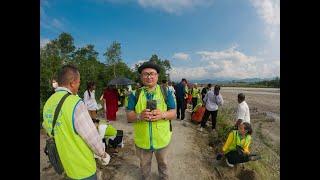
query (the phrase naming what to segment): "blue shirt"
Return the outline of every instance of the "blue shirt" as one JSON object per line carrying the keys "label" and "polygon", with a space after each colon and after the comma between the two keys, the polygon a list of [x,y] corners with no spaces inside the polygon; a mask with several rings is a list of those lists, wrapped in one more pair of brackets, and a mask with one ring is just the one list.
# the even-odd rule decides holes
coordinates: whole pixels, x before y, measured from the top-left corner
{"label": "blue shirt", "polygon": [[180,83],[176,85],[176,98],[178,99],[182,99],[183,101],[185,94],[185,85],[183,85],[180,81]]}
{"label": "blue shirt", "polygon": [[[128,103],[127,110],[133,110],[133,111],[135,110],[135,106],[137,102],[136,101],[136,97],[134,93],[131,93],[128,98]],[[167,108],[168,110],[173,109],[175,109],[175,103],[174,98],[171,92],[167,91]],[[145,92],[147,100],[149,100],[153,99],[153,93],[150,93],[146,91]]]}

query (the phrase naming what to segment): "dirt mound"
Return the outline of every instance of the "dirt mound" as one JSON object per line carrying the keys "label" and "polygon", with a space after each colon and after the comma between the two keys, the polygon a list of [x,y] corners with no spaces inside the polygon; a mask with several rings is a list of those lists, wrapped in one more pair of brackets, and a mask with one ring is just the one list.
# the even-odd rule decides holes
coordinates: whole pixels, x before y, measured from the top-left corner
{"label": "dirt mound", "polygon": [[256,180],[258,179],[256,174],[255,171],[247,169],[241,169],[237,176],[237,178],[239,178],[241,180]]}

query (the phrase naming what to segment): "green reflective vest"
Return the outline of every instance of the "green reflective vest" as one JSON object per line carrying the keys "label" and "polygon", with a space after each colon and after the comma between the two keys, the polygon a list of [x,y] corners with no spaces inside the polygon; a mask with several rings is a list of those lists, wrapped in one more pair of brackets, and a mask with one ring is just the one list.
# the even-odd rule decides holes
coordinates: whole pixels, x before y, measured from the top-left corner
{"label": "green reflective vest", "polygon": [[241,141],[241,138],[237,130],[234,130],[232,131],[233,135],[233,140],[229,147],[225,152],[225,154],[226,154],[231,151],[235,150],[237,145],[243,148],[245,144],[247,144],[251,142],[251,135],[246,135],[245,139],[243,140],[245,141]]}
{"label": "green reflective vest", "polygon": [[[89,177],[93,175],[96,171],[96,164],[93,153],[88,146],[83,140],[76,132],[74,125],[74,120],[73,115],[76,106],[82,99],[75,95],[70,95],[65,101],[62,106],[60,112],[58,116],[54,130],[54,136],[57,148],[58,153],[60,158],[66,174],[69,178],[76,179],[81,179]],[[47,101],[44,106],[43,113],[43,126],[49,135],[51,137],[52,123],[53,119],[55,110],[61,98],[68,92],[64,91],[58,91],[51,96]]]}
{"label": "green reflective vest", "polygon": [[192,97],[194,98],[198,98],[198,95],[200,95],[200,89],[196,88],[192,88]]}
{"label": "green reflective vest", "polygon": [[[160,149],[166,147],[169,143],[171,139],[172,132],[170,130],[170,120],[165,119],[159,120],[153,122],[139,121],[134,122],[134,141],[137,147],[144,149],[151,149],[149,150]],[[157,100],[157,109],[163,112],[167,111],[167,105],[161,92],[160,86],[158,84],[153,95],[153,100]],[[138,101],[135,107],[135,112],[140,114],[146,108],[147,100],[146,95],[143,88],[139,94]]]}

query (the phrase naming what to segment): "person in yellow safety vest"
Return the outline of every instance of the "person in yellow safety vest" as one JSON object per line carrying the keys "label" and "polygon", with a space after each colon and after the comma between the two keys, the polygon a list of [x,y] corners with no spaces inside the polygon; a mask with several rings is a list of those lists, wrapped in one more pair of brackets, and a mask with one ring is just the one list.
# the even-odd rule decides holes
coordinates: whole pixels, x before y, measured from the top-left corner
{"label": "person in yellow safety vest", "polygon": [[219,153],[217,156],[217,160],[221,159],[223,155],[226,157],[226,162],[229,167],[233,167],[235,165],[233,164],[243,163],[245,162],[257,160],[261,158],[259,155],[252,153],[249,152],[249,146],[251,143],[252,138],[251,136],[252,132],[252,128],[250,124],[246,122],[242,122],[239,126],[238,130],[233,130],[233,131],[229,133],[228,137],[222,149],[223,153]]}
{"label": "person in yellow safety vest", "polygon": [[[110,123],[104,120],[100,120],[98,126],[98,130],[100,135],[100,139],[101,137],[102,141],[105,140],[106,144],[109,144],[109,140],[115,140],[117,138],[118,134],[118,133],[117,129],[113,127]],[[116,146],[118,146],[123,147],[124,145],[123,141],[122,136],[119,136],[120,141],[117,142]]]}
{"label": "person in yellow safety vest", "polygon": [[198,100],[198,98],[200,94],[200,90],[197,86],[197,84],[196,82],[193,86],[193,88],[191,90],[192,97],[192,101],[193,109],[196,107]]}
{"label": "person in yellow safety vest", "polygon": [[169,179],[168,160],[168,151],[172,133],[171,120],[176,118],[175,102],[172,93],[166,93],[166,99],[162,92],[162,88],[157,84],[160,70],[160,67],[156,64],[149,61],[142,64],[138,69],[141,80],[144,86],[140,88],[139,97],[135,97],[135,94],[131,94],[128,101],[127,114],[127,118],[128,122],[133,122],[134,132],[134,140],[136,149],[136,153],[140,160],[140,167],[143,179],[150,179],[151,175],[151,163],[153,154],[155,154],[157,161],[160,179]]}
{"label": "person in yellow safety vest", "polygon": [[198,94],[197,103],[195,107],[193,108],[192,113],[196,112],[200,106],[201,107],[203,105],[202,101],[200,97],[200,94]]}
{"label": "person in yellow safety vest", "polygon": [[72,65],[64,65],[58,75],[58,81],[59,87],[56,88],[55,92],[45,103],[43,111],[43,123],[42,125],[51,138],[52,124],[54,114],[58,104],[64,95],[65,96],[68,92],[70,95],[65,100],[62,106],[54,128],[54,137],[57,149],[57,151],[67,178],[76,179],[97,180],[96,169],[96,162],[93,155],[97,155],[97,158],[102,161],[102,165],[107,165],[110,160],[110,156],[105,151],[105,147],[101,140],[98,132],[90,116],[86,106],[81,98],[77,94],[80,84],[80,74],[77,68]]}

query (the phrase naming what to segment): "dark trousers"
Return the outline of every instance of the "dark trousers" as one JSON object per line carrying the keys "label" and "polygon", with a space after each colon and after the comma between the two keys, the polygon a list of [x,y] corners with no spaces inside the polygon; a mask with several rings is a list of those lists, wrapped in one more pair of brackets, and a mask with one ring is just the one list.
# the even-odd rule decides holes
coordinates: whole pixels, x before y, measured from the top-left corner
{"label": "dark trousers", "polygon": [[179,120],[180,116],[180,110],[181,112],[181,120],[183,120],[185,116],[185,100],[183,99],[177,99],[177,117]]}
{"label": "dark trousers", "polygon": [[196,107],[197,103],[197,98],[192,98],[192,101],[193,109]]}
{"label": "dark trousers", "polygon": [[210,115],[211,115],[212,123],[212,129],[215,129],[216,125],[216,121],[217,115],[218,110],[214,111],[209,111],[206,109],[203,117],[201,123],[201,127],[204,127],[202,128],[206,127],[206,123]]}
{"label": "dark trousers", "polygon": [[228,160],[229,163],[231,164],[235,164],[247,162],[249,161],[249,157],[248,155],[243,153],[244,154],[240,154],[235,150],[233,151],[231,151],[226,154],[225,155]]}

